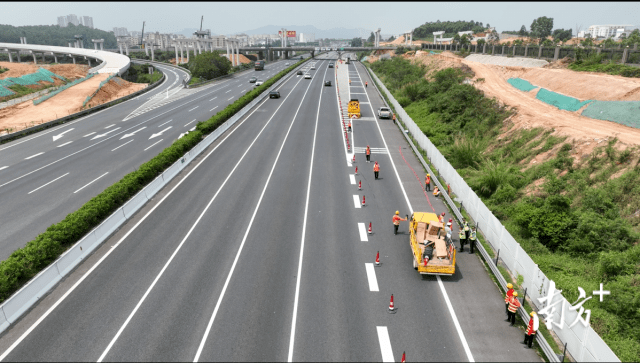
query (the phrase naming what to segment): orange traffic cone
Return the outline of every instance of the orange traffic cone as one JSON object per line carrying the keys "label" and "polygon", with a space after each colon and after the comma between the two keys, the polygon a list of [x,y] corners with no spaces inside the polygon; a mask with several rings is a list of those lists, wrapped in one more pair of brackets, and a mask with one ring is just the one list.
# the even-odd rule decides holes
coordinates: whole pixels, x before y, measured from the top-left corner
{"label": "orange traffic cone", "polygon": [[429,257],[427,256],[425,256],[423,266],[427,266],[429,259]]}
{"label": "orange traffic cone", "polygon": [[370,234],[372,234],[372,223],[371,221],[369,225],[368,232]]}
{"label": "orange traffic cone", "polygon": [[355,153],[353,154],[352,163],[355,163],[356,157],[355,158]]}
{"label": "orange traffic cone", "polygon": [[394,307],[394,300],[393,295],[392,293],[390,300],[390,302],[388,312],[392,314],[395,314],[397,312],[397,308]]}
{"label": "orange traffic cone", "polygon": [[358,190],[361,190],[361,180],[359,181]]}
{"label": "orange traffic cone", "polygon": [[362,205],[363,206],[365,206],[365,197],[363,194]]}
{"label": "orange traffic cone", "polygon": [[355,168],[355,175],[357,175],[358,171],[357,165]]}
{"label": "orange traffic cone", "polygon": [[376,257],[375,264],[374,266],[376,267],[380,267],[381,264],[379,256],[379,252],[378,250]]}
{"label": "orange traffic cone", "polygon": [[406,358],[404,350],[402,355],[401,362],[401,363],[405,363],[406,362]]}

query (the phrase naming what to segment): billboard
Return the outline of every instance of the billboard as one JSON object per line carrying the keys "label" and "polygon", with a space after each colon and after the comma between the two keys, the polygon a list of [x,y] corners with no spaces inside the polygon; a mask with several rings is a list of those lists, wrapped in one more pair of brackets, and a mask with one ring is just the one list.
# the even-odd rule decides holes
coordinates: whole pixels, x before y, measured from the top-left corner
{"label": "billboard", "polygon": [[[295,38],[296,36],[296,31],[287,31],[287,37],[291,37]],[[282,31],[278,31],[278,35],[281,36],[282,36]]]}

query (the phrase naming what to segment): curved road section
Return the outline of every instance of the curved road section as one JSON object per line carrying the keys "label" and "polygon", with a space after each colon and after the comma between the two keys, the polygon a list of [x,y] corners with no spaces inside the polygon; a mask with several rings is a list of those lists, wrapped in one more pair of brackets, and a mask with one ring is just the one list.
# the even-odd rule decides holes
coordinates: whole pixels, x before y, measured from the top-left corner
{"label": "curved road section", "polygon": [[64,47],[41,45],[6,43],[0,43],[0,49],[7,51],[30,51],[33,53],[37,53],[66,55],[70,55],[98,60],[101,64],[91,69],[88,73],[116,73],[121,76],[130,66],[130,61],[129,57],[115,53],[90,49]]}

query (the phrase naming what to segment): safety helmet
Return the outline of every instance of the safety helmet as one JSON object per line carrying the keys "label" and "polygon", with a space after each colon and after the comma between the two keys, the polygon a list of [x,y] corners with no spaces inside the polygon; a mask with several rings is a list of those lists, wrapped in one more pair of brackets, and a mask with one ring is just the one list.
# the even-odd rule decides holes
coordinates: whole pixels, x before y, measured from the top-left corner
{"label": "safety helmet", "polygon": [[450,223],[448,224],[452,224],[453,220],[452,222],[452,218],[450,218],[448,222]]}
{"label": "safety helmet", "polygon": [[530,316],[534,317],[533,316],[537,314],[535,313],[537,312],[533,311],[530,313]]}
{"label": "safety helmet", "polygon": [[399,213],[399,211],[396,211],[395,214],[398,215]]}
{"label": "safety helmet", "polygon": [[512,289],[510,288],[514,288],[513,287],[512,283],[507,283],[507,288]]}
{"label": "safety helmet", "polygon": [[366,146],[369,147],[369,145]]}
{"label": "safety helmet", "polygon": [[514,291],[513,296],[517,297],[518,295],[518,293]]}
{"label": "safety helmet", "polygon": [[427,172],[427,176],[430,176],[429,172],[428,174]]}

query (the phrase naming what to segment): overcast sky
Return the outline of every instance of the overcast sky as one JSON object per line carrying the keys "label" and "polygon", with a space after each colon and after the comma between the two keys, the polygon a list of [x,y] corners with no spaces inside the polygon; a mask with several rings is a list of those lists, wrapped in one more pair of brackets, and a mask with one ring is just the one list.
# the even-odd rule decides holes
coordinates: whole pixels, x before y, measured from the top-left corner
{"label": "overcast sky", "polygon": [[0,24],[19,25],[46,25],[57,24],[57,16],[72,14],[92,16],[95,27],[104,30],[111,30],[115,27],[126,27],[129,31],[142,29],[142,20],[146,21],[146,31],[176,32],[186,28],[199,28],[200,18],[204,14],[204,29],[210,29],[215,34],[232,34],[269,25],[311,25],[323,30],[339,27],[373,29],[382,28],[381,34],[397,34],[414,28],[428,21],[442,21],[473,20],[488,23],[499,31],[508,30],[519,30],[521,25],[529,27],[533,19],[541,16],[554,17],[554,28],[571,28],[575,30],[576,25],[582,25],[582,30],[593,24],[628,24],[640,26],[640,2],[551,2],[545,3],[523,2],[473,2],[469,3],[447,2],[372,2],[368,3],[362,2],[288,2],[284,3],[268,2],[251,3],[239,2],[140,2],[6,2],[0,2]]}

